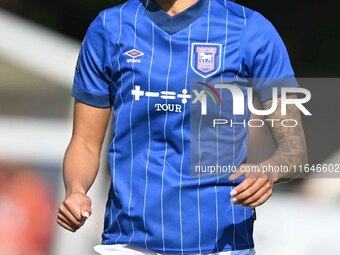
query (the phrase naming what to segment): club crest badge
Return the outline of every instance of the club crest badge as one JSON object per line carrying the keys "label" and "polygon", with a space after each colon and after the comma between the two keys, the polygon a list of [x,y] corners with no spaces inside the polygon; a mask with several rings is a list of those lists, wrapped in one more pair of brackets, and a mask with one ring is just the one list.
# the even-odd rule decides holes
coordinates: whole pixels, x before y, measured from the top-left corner
{"label": "club crest badge", "polygon": [[193,70],[199,75],[204,78],[209,77],[217,73],[220,68],[221,62],[221,54],[222,46],[221,44],[207,43],[192,43],[191,52],[191,66]]}

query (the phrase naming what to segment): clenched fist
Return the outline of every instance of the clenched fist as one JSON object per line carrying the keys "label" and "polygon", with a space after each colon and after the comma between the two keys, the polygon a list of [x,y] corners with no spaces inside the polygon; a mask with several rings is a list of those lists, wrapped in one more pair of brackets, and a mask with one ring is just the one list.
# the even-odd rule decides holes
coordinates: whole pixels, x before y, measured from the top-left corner
{"label": "clenched fist", "polygon": [[64,228],[70,231],[74,232],[78,230],[84,224],[87,219],[91,214],[92,210],[91,209],[91,201],[89,197],[82,193],[78,192],[77,193],[73,193],[67,196],[60,206],[58,212],[57,223]]}

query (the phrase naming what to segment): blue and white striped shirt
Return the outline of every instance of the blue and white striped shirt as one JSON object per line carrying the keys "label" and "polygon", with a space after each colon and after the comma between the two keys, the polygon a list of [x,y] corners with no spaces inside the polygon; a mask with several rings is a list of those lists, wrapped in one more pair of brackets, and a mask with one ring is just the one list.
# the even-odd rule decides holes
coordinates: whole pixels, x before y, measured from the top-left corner
{"label": "blue and white striped shirt", "polygon": [[[190,85],[192,79],[211,79],[262,77],[280,78],[284,80],[294,76],[284,44],[271,24],[257,12],[225,0],[201,0],[180,14],[171,17],[152,1],[130,0],[124,4],[102,11],[89,28],[79,57],[72,94],[77,100],[96,107],[114,107],[113,139],[109,152],[109,158],[112,181],[106,209],[102,244],[129,244],[142,247],[161,253],[194,254],[253,248],[253,209],[231,204],[229,192],[240,182],[231,182],[224,178],[194,178],[190,176]],[[234,128],[228,134],[228,143],[223,145],[225,152],[224,160],[236,166],[246,162],[248,141],[247,128]],[[262,101],[269,99],[268,90],[272,88],[271,84],[251,84]]]}

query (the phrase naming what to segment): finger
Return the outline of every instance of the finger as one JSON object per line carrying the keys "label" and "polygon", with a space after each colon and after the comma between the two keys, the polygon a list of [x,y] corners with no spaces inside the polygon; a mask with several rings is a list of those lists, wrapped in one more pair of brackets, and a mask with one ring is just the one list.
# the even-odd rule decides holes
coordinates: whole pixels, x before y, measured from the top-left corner
{"label": "finger", "polygon": [[244,169],[248,168],[246,167],[251,167],[255,165],[251,164],[243,164],[239,166],[236,171],[231,174],[228,179],[231,181],[235,181],[241,177],[244,176],[242,177],[247,177],[247,172],[244,171]]}
{"label": "finger", "polygon": [[90,214],[88,211],[83,211],[82,213],[82,217],[86,219],[89,218]]}
{"label": "finger", "polygon": [[58,213],[58,219],[62,220],[65,223],[69,226],[73,228],[74,229],[76,229],[80,227],[81,223],[82,222],[80,222],[76,224],[75,224],[67,218],[61,213]]}
{"label": "finger", "polygon": [[66,223],[61,220],[62,219],[57,219],[57,223],[62,227],[72,232],[75,232],[75,230]]}
{"label": "finger", "polygon": [[81,214],[82,218],[83,218],[87,219],[92,213],[91,204],[92,204],[90,199],[87,196],[83,201],[81,205]]}
{"label": "finger", "polygon": [[76,221],[78,222],[76,222],[72,221],[63,214],[62,213],[58,213],[58,219],[62,220],[71,227],[75,229],[77,229],[81,226],[81,222]]}
{"label": "finger", "polygon": [[243,174],[241,171],[236,170],[233,174],[230,175],[228,179],[230,180],[228,181],[235,181],[244,175]]}
{"label": "finger", "polygon": [[238,185],[232,190],[230,194],[234,198],[239,194],[246,190],[254,184],[257,179],[253,178],[249,178],[245,179],[242,183]]}
{"label": "finger", "polygon": [[238,200],[236,201],[240,201],[245,200],[249,198],[259,191],[262,187],[266,185],[267,180],[260,178],[261,179],[256,179],[254,183],[249,187],[246,189],[242,191],[237,192],[237,195],[233,196]]}
{"label": "finger", "polygon": [[272,193],[271,189],[270,191],[266,192],[262,197],[255,202],[250,204],[249,207],[257,207],[263,204],[271,197]]}
{"label": "finger", "polygon": [[58,217],[57,220],[58,223],[61,222],[63,223],[63,227],[67,226],[68,228],[73,230],[74,231],[79,228],[76,226],[75,226],[66,219],[61,217]]}
{"label": "finger", "polygon": [[78,202],[76,201],[65,200],[62,205],[64,205],[68,211],[72,214],[73,218],[74,218],[78,221],[81,221],[82,217],[81,216],[81,211],[80,207],[81,205],[81,201]]}
{"label": "finger", "polygon": [[268,192],[271,190],[270,185],[265,184],[257,184],[253,185],[256,186],[258,185],[258,190],[250,196],[244,199],[238,199],[238,202],[243,205],[245,206],[249,206],[257,201]]}
{"label": "finger", "polygon": [[82,222],[79,226],[75,226],[71,225],[67,222],[62,219],[63,218],[58,218],[57,220],[58,224],[70,231],[75,232],[81,227],[84,225],[85,221]]}
{"label": "finger", "polygon": [[59,212],[64,215],[64,217],[68,219],[70,221],[75,225],[77,225],[81,222],[81,218],[80,220],[76,219],[73,215],[69,210],[68,207],[67,209],[63,203],[59,208]]}
{"label": "finger", "polygon": [[68,226],[75,231],[79,229],[79,228],[83,226],[86,221],[86,219],[80,222],[79,224],[75,225],[73,225],[75,224],[71,222],[60,213],[58,213],[58,220],[62,221],[63,222]]}

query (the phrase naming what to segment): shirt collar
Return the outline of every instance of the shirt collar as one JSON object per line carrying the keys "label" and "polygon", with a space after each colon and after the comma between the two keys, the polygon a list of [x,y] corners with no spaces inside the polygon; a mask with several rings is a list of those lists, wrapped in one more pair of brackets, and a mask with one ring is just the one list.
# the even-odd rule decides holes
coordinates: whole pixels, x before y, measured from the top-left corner
{"label": "shirt collar", "polygon": [[207,7],[209,0],[199,0],[192,6],[188,8],[182,12],[173,16],[171,16],[164,11],[154,0],[143,0],[143,4],[146,10],[146,12],[150,19],[163,30],[171,35],[176,33],[188,26],[192,23],[199,17],[200,17],[203,12]]}

